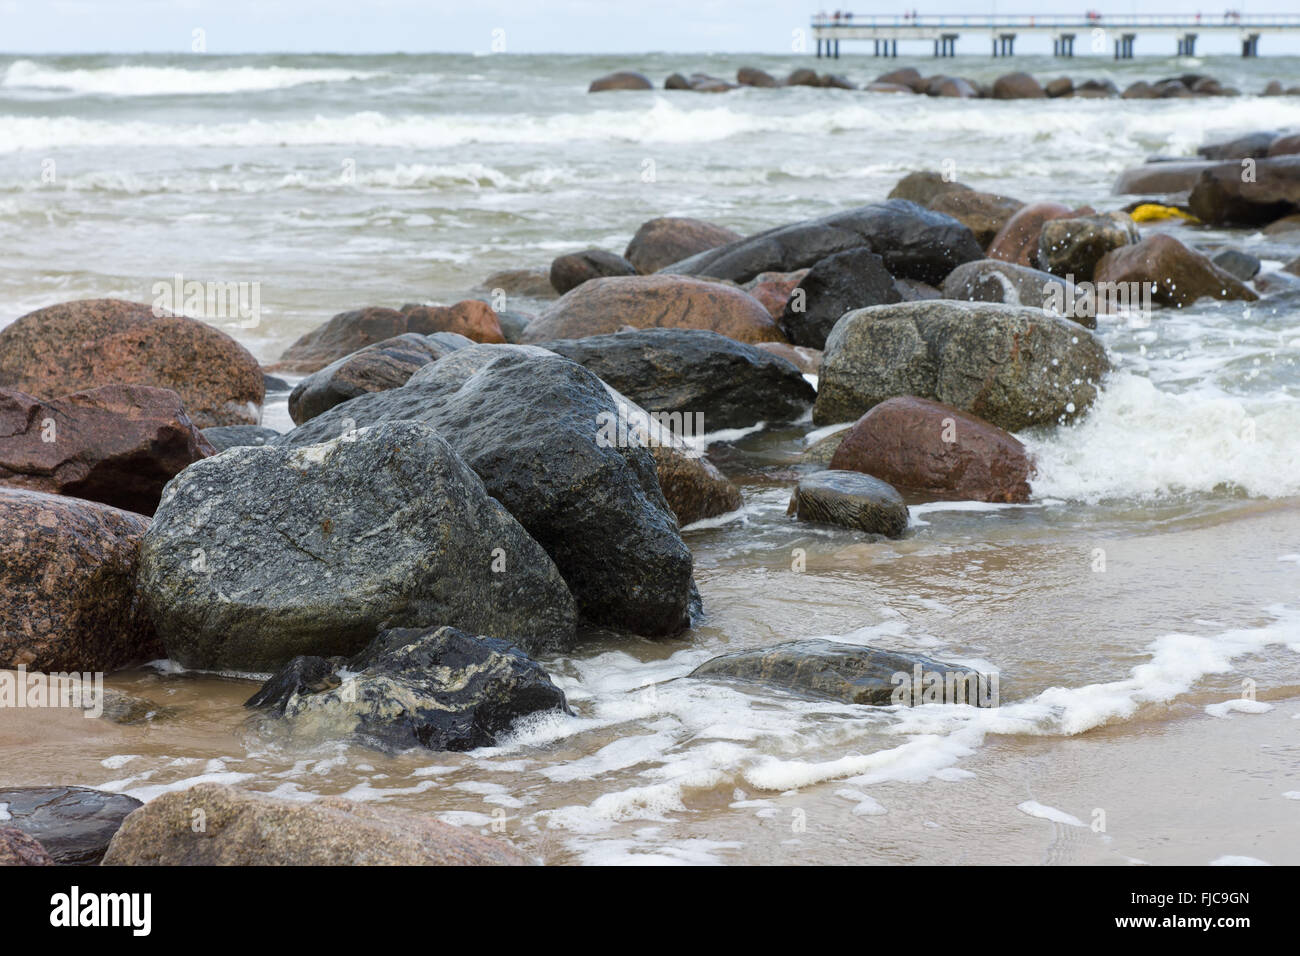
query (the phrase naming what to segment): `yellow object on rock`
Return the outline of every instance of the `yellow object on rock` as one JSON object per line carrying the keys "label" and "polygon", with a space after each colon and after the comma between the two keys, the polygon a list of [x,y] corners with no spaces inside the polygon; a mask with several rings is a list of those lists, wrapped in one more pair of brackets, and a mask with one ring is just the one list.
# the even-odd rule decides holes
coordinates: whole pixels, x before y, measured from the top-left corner
{"label": "yellow object on rock", "polygon": [[1130,215],[1135,222],[1144,222],[1165,220],[1173,218],[1181,218],[1193,223],[1200,223],[1199,219],[1187,212],[1173,206],[1169,206],[1152,203],[1143,203],[1134,208]]}

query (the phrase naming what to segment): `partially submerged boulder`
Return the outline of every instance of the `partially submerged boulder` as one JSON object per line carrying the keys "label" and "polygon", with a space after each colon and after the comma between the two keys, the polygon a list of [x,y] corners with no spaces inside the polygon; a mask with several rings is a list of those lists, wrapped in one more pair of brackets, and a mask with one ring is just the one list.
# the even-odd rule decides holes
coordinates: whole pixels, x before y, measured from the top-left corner
{"label": "partially submerged boulder", "polygon": [[902,498],[892,486],[876,477],[856,471],[838,470],[823,470],[806,475],[800,479],[792,494],[787,513],[802,521],[836,525],[892,538],[902,537],[908,525],[908,510]]}
{"label": "partially submerged boulder", "polygon": [[1234,276],[1216,265],[1205,256],[1188,248],[1175,238],[1164,234],[1154,234],[1136,244],[1115,249],[1100,260],[1093,276],[1097,283],[1130,283],[1149,290],[1153,302],[1183,308],[1203,297],[1231,300],[1255,301],[1259,296]]}
{"label": "partially submerged boulder", "polygon": [[1203,170],[1191,191],[1188,202],[1193,214],[1204,222],[1216,225],[1257,226],[1300,212],[1300,154],[1255,161],[1249,176],[1236,162]]}
{"label": "partially submerged boulder", "polygon": [[5,809],[5,825],[17,828],[40,844],[55,863],[69,865],[93,865],[99,862],[125,818],[143,804],[129,795],[76,786],[47,786],[0,790],[0,808]]}
{"label": "partially submerged boulder", "polygon": [[654,88],[653,83],[642,73],[635,71],[618,71],[598,78],[590,83],[588,93],[607,91],[628,90],[650,90]]}

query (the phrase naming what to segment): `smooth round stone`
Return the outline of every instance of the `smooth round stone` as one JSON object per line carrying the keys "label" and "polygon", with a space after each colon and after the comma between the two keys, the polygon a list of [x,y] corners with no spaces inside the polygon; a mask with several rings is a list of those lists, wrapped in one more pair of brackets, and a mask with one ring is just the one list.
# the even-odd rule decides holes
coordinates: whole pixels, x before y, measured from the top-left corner
{"label": "smooth round stone", "polygon": [[893,538],[901,537],[905,532],[909,522],[908,510],[900,494],[889,484],[877,478],[856,471],[825,470],[808,475],[801,479],[795,489],[787,513],[795,515],[798,520],[824,524],[833,524]]}

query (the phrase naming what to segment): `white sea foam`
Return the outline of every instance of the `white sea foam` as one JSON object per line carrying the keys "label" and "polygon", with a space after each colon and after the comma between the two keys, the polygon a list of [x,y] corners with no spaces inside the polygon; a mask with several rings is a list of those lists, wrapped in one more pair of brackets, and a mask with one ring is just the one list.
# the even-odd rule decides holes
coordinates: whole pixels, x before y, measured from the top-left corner
{"label": "white sea foam", "polygon": [[273,66],[195,69],[172,67],[129,65],[94,68],[60,69],[28,60],[17,60],[9,65],[0,81],[0,88],[49,90],[74,94],[95,94],[117,96],[139,96],[225,94],[281,89],[315,83],[327,83],[370,78],[378,74],[350,70],[298,68]]}
{"label": "white sea foam", "polygon": [[1023,802],[1016,808],[1028,815],[1053,822],[1076,827],[1082,827],[1086,825],[1076,817],[1064,811],[1031,800]]}

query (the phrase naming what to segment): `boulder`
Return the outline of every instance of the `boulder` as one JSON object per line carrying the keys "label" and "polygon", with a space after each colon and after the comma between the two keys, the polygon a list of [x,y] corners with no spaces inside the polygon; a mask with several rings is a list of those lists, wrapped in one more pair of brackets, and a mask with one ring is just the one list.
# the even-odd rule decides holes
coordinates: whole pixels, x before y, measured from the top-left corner
{"label": "boulder", "polygon": [[640,226],[625,250],[624,257],[641,274],[653,273],[680,260],[739,239],[740,235],[729,229],[696,219],[684,217],[661,217],[645,222]]}
{"label": "boulder", "polygon": [[825,257],[815,264],[791,295],[780,321],[781,329],[791,344],[822,350],[831,330],[842,315],[857,308],[902,301],[892,276],[885,267],[882,258],[864,247]]}
{"label": "boulder", "polygon": [[771,272],[761,273],[741,287],[759,301],[774,319],[779,320],[793,291],[808,273],[809,269],[802,269],[787,273]]}
{"label": "boulder", "polygon": [[0,790],[0,805],[6,812],[5,827],[15,827],[37,842],[57,864],[93,865],[99,862],[125,818],[142,805],[141,801],[126,795],[76,786],[48,786]]}
{"label": "boulder", "polygon": [[784,85],[789,86],[819,86],[819,78],[816,71],[806,68],[798,68],[790,73],[786,79]]}
{"label": "boulder", "polygon": [[46,866],[55,865],[55,861],[42,846],[39,842],[16,828],[7,826],[0,826],[0,867],[13,866]]}
{"label": "boulder", "polygon": [[179,394],[189,417],[199,427],[258,423],[265,392],[262,370],[252,355],[227,334],[194,319],[162,313],[156,316],[149,305],[112,299],[92,299],[59,304],[24,315],[0,331],[0,387],[15,388],[30,395],[49,398],[109,385],[139,385],[172,390]]}
{"label": "boulder", "polygon": [[556,293],[550,281],[549,269],[510,269],[496,272],[488,276],[479,284],[478,289],[488,293],[512,296],[534,299],[550,299],[555,297]]}
{"label": "boulder", "polygon": [[570,713],[564,693],[556,687],[542,667],[506,640],[471,635],[450,626],[425,629],[393,629],[382,631],[364,650],[346,662],[341,658],[297,657],[264,684],[246,706],[264,709],[274,720],[317,742],[347,739],[392,752],[421,747],[432,750],[463,751],[494,745],[522,718],[548,711]]}
{"label": "boulder", "polygon": [[1044,92],[1048,98],[1057,98],[1067,96],[1074,92],[1074,84],[1071,78],[1063,76],[1048,82],[1044,88]]}
{"label": "boulder", "polygon": [[760,349],[791,363],[802,373],[806,375],[817,375],[820,367],[821,359],[821,350],[779,343],[770,343],[758,343],[755,347]]}
{"label": "boulder", "polygon": [[1037,257],[1043,223],[1054,219],[1072,217],[1083,214],[1083,210],[1073,211],[1059,203],[1043,202],[1026,205],[1013,214],[1004,224],[987,247],[987,257],[1015,263],[1023,266],[1038,267]]}
{"label": "boulder", "polygon": [[992,94],[994,99],[1012,99],[1045,98],[1047,95],[1040,84],[1030,74],[1022,72],[1015,72],[998,77],[993,83]]}
{"label": "boulder", "polygon": [[308,373],[318,371],[333,362],[369,346],[409,333],[427,335],[437,332],[454,332],[477,342],[503,343],[504,336],[495,313],[486,303],[476,300],[465,300],[448,307],[406,306],[401,311],[380,307],[371,307],[338,314],[323,325],[301,337],[282,354],[277,366],[279,370]]}
{"label": "boulder", "polygon": [[1100,260],[1093,275],[1096,283],[1131,283],[1150,286],[1152,301],[1181,308],[1207,296],[1219,299],[1254,301],[1259,297],[1235,277],[1219,267],[1205,256],[1188,248],[1175,238],[1164,234],[1154,234],[1136,244],[1115,249]]}
{"label": "boulder", "polygon": [[908,527],[908,511],[903,499],[893,487],[878,478],[855,471],[824,470],[807,475],[800,479],[792,495],[787,513],[802,521],[840,526],[893,538],[901,537]]}
{"label": "boulder", "polygon": [[147,617],[139,612],[134,586],[140,542],[150,520],[140,515],[86,500],[0,486],[0,646],[0,667],[48,671],[103,671],[163,657],[163,647]]}
{"label": "boulder", "polygon": [[917,301],[942,298],[944,297],[941,291],[930,284],[910,279],[895,279],[895,287],[901,297],[902,301]]}
{"label": "boulder", "polygon": [[[380,627],[423,627],[448,624],[483,634],[508,638],[533,653],[570,647],[576,630],[574,602],[553,563],[437,432],[419,421],[389,421],[367,428],[336,427],[333,439],[298,447],[238,448],[191,467],[170,483],[141,549],[138,588],[171,658],[190,668],[271,671],[298,655],[349,655],[366,646]],[[317,418],[312,423],[350,406],[346,403]]]}
{"label": "boulder", "polygon": [[1239,164],[1233,163],[1204,170],[1191,191],[1188,202],[1193,214],[1204,222],[1217,225],[1260,226],[1289,215],[1300,213],[1300,156],[1283,156],[1254,161],[1254,176],[1247,178]]}
{"label": "boulder", "polygon": [[914,92],[920,92],[924,86],[923,78],[917,69],[910,67],[906,67],[887,72],[877,77],[874,82],[907,86]]}
{"label": "boulder", "polygon": [[877,81],[867,84],[863,89],[868,92],[891,93],[904,93],[911,94],[916,92],[910,86],[899,83],[889,83]]}
{"label": "boulder", "polygon": [[990,244],[1010,218],[1025,205],[1021,201],[996,194],[967,189],[962,191],[948,191],[933,198],[928,204],[929,209],[951,216],[969,228],[982,248]]}
{"label": "boulder", "polygon": [[924,90],[926,94],[933,97],[954,98],[980,98],[980,91],[966,79],[958,77],[938,76],[931,79]]}
{"label": "boulder", "polygon": [[957,181],[948,179],[944,174],[930,170],[922,170],[906,174],[892,189],[886,198],[906,200],[929,208],[932,202],[939,197],[948,193],[964,193],[973,191],[969,187]]}
{"label": "boulder", "polygon": [[993,259],[985,259],[963,265],[954,270],[944,282],[942,297],[964,301],[992,302],[1052,309],[1088,328],[1095,328],[1097,303],[1077,294],[1073,282],[1037,269]]}
{"label": "boulder", "polygon": [[1073,420],[1094,401],[1101,378],[1110,368],[1104,347],[1092,334],[1075,323],[1041,309],[1007,305],[939,300],[875,307],[850,313],[839,322],[826,345],[813,420],[817,426],[856,419],[878,403],[901,394],[929,398],[965,410],[1009,431]]}
{"label": "boulder", "polygon": [[1260,271],[1262,264],[1260,259],[1252,255],[1233,248],[1226,248],[1215,254],[1211,261],[1217,266],[1243,282],[1251,281]]}
{"label": "boulder", "polygon": [[1157,97],[1154,87],[1146,81],[1138,80],[1128,86],[1121,95],[1123,99],[1152,99]]}
{"label": "boulder", "polygon": [[555,291],[561,295],[592,279],[610,276],[625,276],[637,274],[637,269],[626,259],[613,253],[598,249],[589,249],[557,257],[552,263],[550,269],[550,281]]}
{"label": "boulder", "polygon": [[813,697],[853,704],[886,706],[895,703],[925,703],[926,699],[912,700],[914,678],[919,672],[927,681],[931,674],[939,675],[942,692],[950,682],[964,694],[959,701],[950,701],[946,695],[939,696],[934,702],[966,702],[985,706],[992,702],[986,693],[981,701],[979,691],[997,687],[987,674],[975,677],[985,685],[982,689],[964,682],[972,672],[914,654],[885,651],[864,646],[823,639],[813,639],[783,643],[768,647],[734,653],[711,659],[698,667],[689,676],[693,678],[724,678],[758,683]]}
{"label": "boulder", "polygon": [[1085,217],[1052,219],[1044,223],[1040,233],[1038,261],[1042,268],[1054,274],[1079,282],[1091,280],[1097,262],[1107,253],[1116,248],[1138,242],[1140,238],[1137,226],[1129,215],[1123,212],[1113,212]]}
{"label": "boulder", "polygon": [[1300,133],[1293,134],[1281,135],[1272,141],[1268,148],[1267,156],[1270,157],[1300,154]]}
{"label": "boulder", "polygon": [[[310,802],[291,800],[204,782],[188,790],[167,792],[128,817],[112,842],[102,864],[141,866],[324,866],[525,865],[528,860],[504,844],[467,830],[444,824],[425,814],[327,796]],[[193,826],[200,813],[204,827]]]}
{"label": "boulder", "polygon": [[980,247],[968,228],[952,218],[903,200],[888,200],[823,217],[774,228],[691,257],[662,271],[666,273],[711,276],[743,283],[766,271],[787,272],[810,266],[829,255],[865,246],[880,256],[891,275],[936,283],[960,263],[983,257]]}
{"label": "boulder", "polygon": [[529,325],[523,337],[526,344],[613,333],[625,326],[636,328],[691,328],[712,330],[741,342],[783,341],[783,335],[766,309],[755,298],[736,288],[681,275],[654,275],[597,279],[587,282],[560,298]]}
{"label": "boulder", "polygon": [[14,389],[0,388],[0,484],[86,499],[142,514],[153,514],[166,482],[193,462],[217,453],[188,417],[179,396],[169,389],[112,384],[45,401]]}
{"label": "boulder", "polygon": [[654,458],[659,486],[680,527],[684,528],[698,521],[736,511],[744,504],[739,488],[722,474],[717,467],[700,453],[687,448],[679,442],[672,442],[665,429],[657,429],[662,441],[649,446]]}
{"label": "boulder", "polygon": [[265,445],[280,434],[277,430],[268,427],[249,425],[240,426],[217,426],[201,430],[203,437],[218,453],[232,447]]}
{"label": "boulder", "polygon": [[1067,95],[1074,98],[1111,98],[1120,96],[1120,92],[1115,84],[1111,80],[1091,79],[1082,82]]}
{"label": "boulder", "polygon": [[288,400],[289,413],[296,424],[301,424],[331,407],[362,394],[399,387],[404,384],[416,370],[459,348],[474,344],[471,340],[461,335],[443,332],[430,335],[406,333],[366,347],[333,362],[303,379],[292,391]]}
{"label": "boulder", "polygon": [[1193,188],[1205,170],[1222,167],[1240,174],[1241,167],[1239,163],[1223,163],[1211,161],[1173,161],[1150,162],[1128,169],[1121,173],[1113,188],[1113,193],[1136,195],[1163,195],[1185,192]]}
{"label": "boulder", "polygon": [[1259,131],[1203,145],[1197,149],[1197,154],[1205,159],[1217,161],[1228,160],[1239,160],[1245,158],[1263,158],[1269,154],[1269,148],[1278,138],[1280,134],[1276,131]]}
{"label": "boulder", "polygon": [[[308,445],[340,432],[350,422],[360,426],[385,421],[416,420],[431,423],[479,475],[488,490],[552,556],[587,621],[650,636],[675,634],[687,626],[693,593],[692,561],[659,484],[654,457],[629,427],[620,427],[620,406],[597,376],[572,361],[523,346],[462,349],[420,370],[401,388],[362,396],[335,407],[281,438],[286,446]],[[569,295],[602,283],[638,280],[595,280]],[[467,630],[490,634],[494,631],[448,621]]]}
{"label": "boulder", "polygon": [[741,85],[768,88],[776,87],[780,85],[775,78],[761,69],[750,67],[741,67],[737,73],[737,83]]}
{"label": "boulder", "polygon": [[761,349],[706,330],[656,328],[545,343],[543,347],[583,365],[616,390],[650,412],[702,416],[707,431],[747,427],[761,421],[782,422],[800,417],[812,403],[816,393],[795,367]]}
{"label": "boulder", "polygon": [[858,86],[842,75],[826,73],[819,76],[818,85],[823,88],[832,88],[848,90],[856,90]]}
{"label": "boulder", "polygon": [[829,469],[856,471],[871,475],[899,488],[943,498],[997,502],[1026,502],[1030,495],[1029,479],[1034,469],[1023,443],[1007,432],[957,408],[912,396],[898,396],[875,405],[846,431],[829,462]]}
{"label": "boulder", "polygon": [[644,74],[634,71],[618,71],[598,78],[590,83],[588,93],[607,91],[628,90],[653,90],[653,84]]}
{"label": "boulder", "polygon": [[688,91],[691,89],[690,84],[686,77],[679,73],[673,73],[666,78],[664,85],[664,90],[681,90]]}

